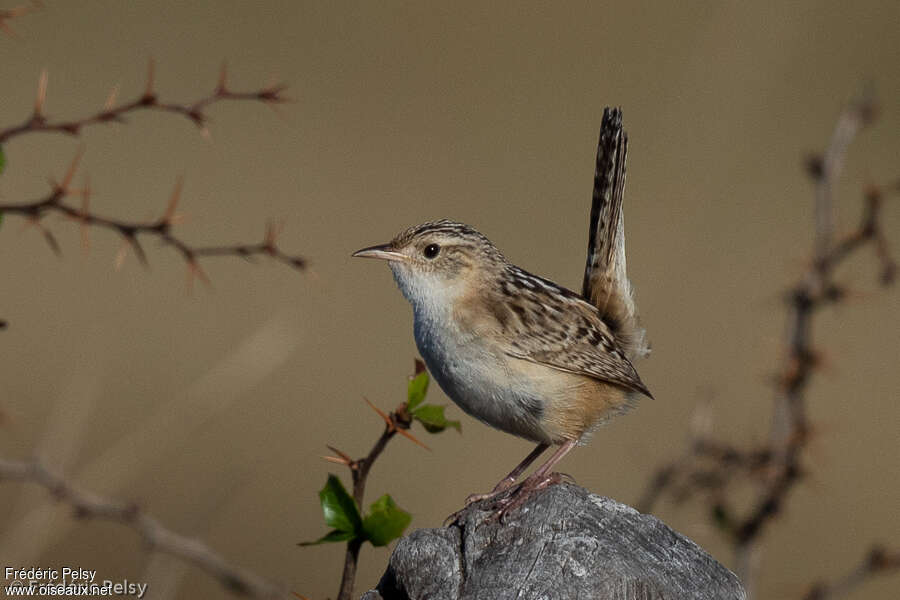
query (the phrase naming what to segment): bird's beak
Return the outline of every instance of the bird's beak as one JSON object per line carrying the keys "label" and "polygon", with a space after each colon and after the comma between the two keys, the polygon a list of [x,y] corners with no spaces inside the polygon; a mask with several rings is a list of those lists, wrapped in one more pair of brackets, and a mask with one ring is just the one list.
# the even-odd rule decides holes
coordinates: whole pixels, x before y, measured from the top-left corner
{"label": "bird's beak", "polygon": [[357,257],[381,259],[391,261],[403,261],[407,260],[407,256],[399,252],[396,252],[390,244],[382,244],[361,249],[353,253],[351,257]]}

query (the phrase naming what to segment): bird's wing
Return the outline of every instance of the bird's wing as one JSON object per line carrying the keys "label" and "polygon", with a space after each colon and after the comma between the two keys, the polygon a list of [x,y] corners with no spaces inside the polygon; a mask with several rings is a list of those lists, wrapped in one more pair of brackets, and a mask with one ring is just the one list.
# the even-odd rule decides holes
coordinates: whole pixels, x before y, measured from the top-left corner
{"label": "bird's wing", "polygon": [[623,201],[626,172],[627,135],[623,127],[621,109],[605,108],[602,121],[598,145],[589,229],[588,250],[581,296],[597,308],[611,329],[614,336],[629,358],[634,358],[645,355],[648,351],[644,338],[644,331],[639,322],[626,269]]}
{"label": "bird's wing", "polygon": [[597,309],[576,294],[551,282],[529,274],[514,267],[508,285],[515,287],[515,293],[504,293],[506,301],[493,303],[492,312],[500,325],[496,330],[504,339],[506,351],[510,356],[611,383],[652,397]]}

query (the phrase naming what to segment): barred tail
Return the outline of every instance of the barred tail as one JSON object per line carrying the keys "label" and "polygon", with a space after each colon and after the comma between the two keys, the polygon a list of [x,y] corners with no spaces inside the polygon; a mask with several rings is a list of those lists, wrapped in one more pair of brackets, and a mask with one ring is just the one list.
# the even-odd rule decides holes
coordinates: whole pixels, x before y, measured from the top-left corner
{"label": "barred tail", "polygon": [[584,297],[599,308],[604,320],[613,332],[619,344],[630,360],[649,354],[649,348],[645,340],[645,332],[640,323],[633,297],[631,285],[627,278],[626,269],[623,204],[627,142],[627,135],[623,128],[621,109],[605,108],[603,116],[598,146],[589,231],[588,252],[582,291]]}

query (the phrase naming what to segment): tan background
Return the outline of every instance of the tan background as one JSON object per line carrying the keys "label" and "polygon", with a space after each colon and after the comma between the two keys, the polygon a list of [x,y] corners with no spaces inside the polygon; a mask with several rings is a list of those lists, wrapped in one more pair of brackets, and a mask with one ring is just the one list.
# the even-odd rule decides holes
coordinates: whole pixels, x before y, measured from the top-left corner
{"label": "tan background", "polygon": [[[275,265],[254,266],[227,259],[205,263],[216,289],[185,295],[184,266],[172,252],[148,245],[153,270],[141,270],[132,256],[118,273],[111,267],[119,240],[95,231],[90,256],[80,255],[77,227],[53,219],[66,256],[56,259],[33,229],[19,234],[21,220],[8,218],[0,232],[0,315],[12,324],[2,334],[0,452],[13,458],[38,452],[94,491],[139,502],[173,529],[203,537],[229,558],[315,599],[335,594],[343,547],[297,548],[295,543],[324,533],[316,495],[331,467],[319,459],[327,442],[361,455],[379,432],[379,420],[360,401],[364,394],[386,409],[399,403],[415,352],[409,310],[383,265],[349,259],[350,252],[428,218],[452,217],[474,224],[521,266],[575,288],[580,284],[597,128],[605,104],[622,105],[630,138],[627,220],[629,268],[655,351],[638,369],[658,398],[607,428],[563,464],[583,486],[633,504],[654,466],[681,451],[692,409],[711,396],[718,434],[743,443],[765,437],[772,394],[766,380],[780,358],[784,315],[777,295],[804,267],[810,245],[811,187],[799,168],[804,152],[824,147],[841,104],[872,80],[882,101],[881,120],[854,144],[839,202],[842,227],[855,223],[860,185],[900,176],[900,3],[786,3],[559,4],[337,3],[49,2],[45,11],[14,23],[21,39],[0,38],[3,90],[0,123],[12,124],[27,116],[41,67],[50,69],[48,111],[58,117],[79,116],[99,107],[117,81],[125,98],[140,93],[147,56],[155,56],[163,98],[190,99],[212,87],[221,61],[228,58],[235,87],[258,87],[274,76],[292,85],[282,119],[260,105],[214,107],[211,144],[174,116],[142,113],[125,126],[92,128],[83,137],[98,212],[142,218],[161,211],[177,174],[187,175],[183,209],[192,219],[178,230],[196,243],[256,240],[268,216],[285,221],[284,247],[310,257],[314,272],[303,275]],[[764,546],[762,598],[795,598],[814,579],[846,571],[873,542],[900,539],[898,291],[875,291],[869,257],[846,268],[841,278],[859,290],[851,304],[822,314],[817,342],[827,351],[827,372],[812,385],[811,411],[819,434],[807,459],[812,475],[795,493]],[[135,536],[113,525],[74,522],[35,488],[4,483],[0,495],[0,563],[22,566],[72,565],[99,570],[100,577],[149,580],[154,598],[224,595],[208,576],[143,552]],[[401,440],[392,443],[371,476],[369,499],[388,491],[414,515],[413,527],[434,527],[471,492],[485,490],[528,451],[528,445],[463,417],[463,433],[429,437],[430,453]],[[33,136],[7,143],[8,167],[0,181],[4,202],[43,194],[45,176],[63,171],[79,143],[61,136]],[[663,504],[657,514],[731,565],[727,548],[698,511]],[[375,584],[390,550],[364,548],[358,590]],[[894,598],[897,577],[870,583],[852,598]],[[900,209],[892,202],[884,225],[900,247]]]}

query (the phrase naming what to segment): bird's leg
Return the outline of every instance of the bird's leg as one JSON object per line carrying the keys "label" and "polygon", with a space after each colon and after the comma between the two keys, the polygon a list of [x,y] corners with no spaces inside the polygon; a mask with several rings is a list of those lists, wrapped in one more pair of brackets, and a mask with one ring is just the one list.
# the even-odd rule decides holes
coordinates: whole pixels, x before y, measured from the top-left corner
{"label": "bird's leg", "polygon": [[522,473],[549,447],[549,444],[541,443],[530,453],[505,477],[497,484],[491,492],[479,494],[473,494],[467,497],[464,508],[457,511],[452,514],[445,519],[444,524],[456,522],[466,509],[470,505],[478,501],[496,497],[500,495],[511,487]]}
{"label": "bird's leg", "polygon": [[498,512],[499,517],[522,505],[533,493],[554,484],[561,482],[563,478],[562,474],[550,472],[553,467],[569,452],[577,445],[578,439],[568,440],[561,445],[546,462],[537,469],[534,473],[524,480],[516,490],[508,497],[501,500]]}
{"label": "bird's leg", "polygon": [[545,443],[541,443],[528,455],[505,477],[489,493],[473,494],[467,497],[466,502],[466,506],[478,501],[494,497],[507,490],[513,485],[518,478],[550,445]]}

